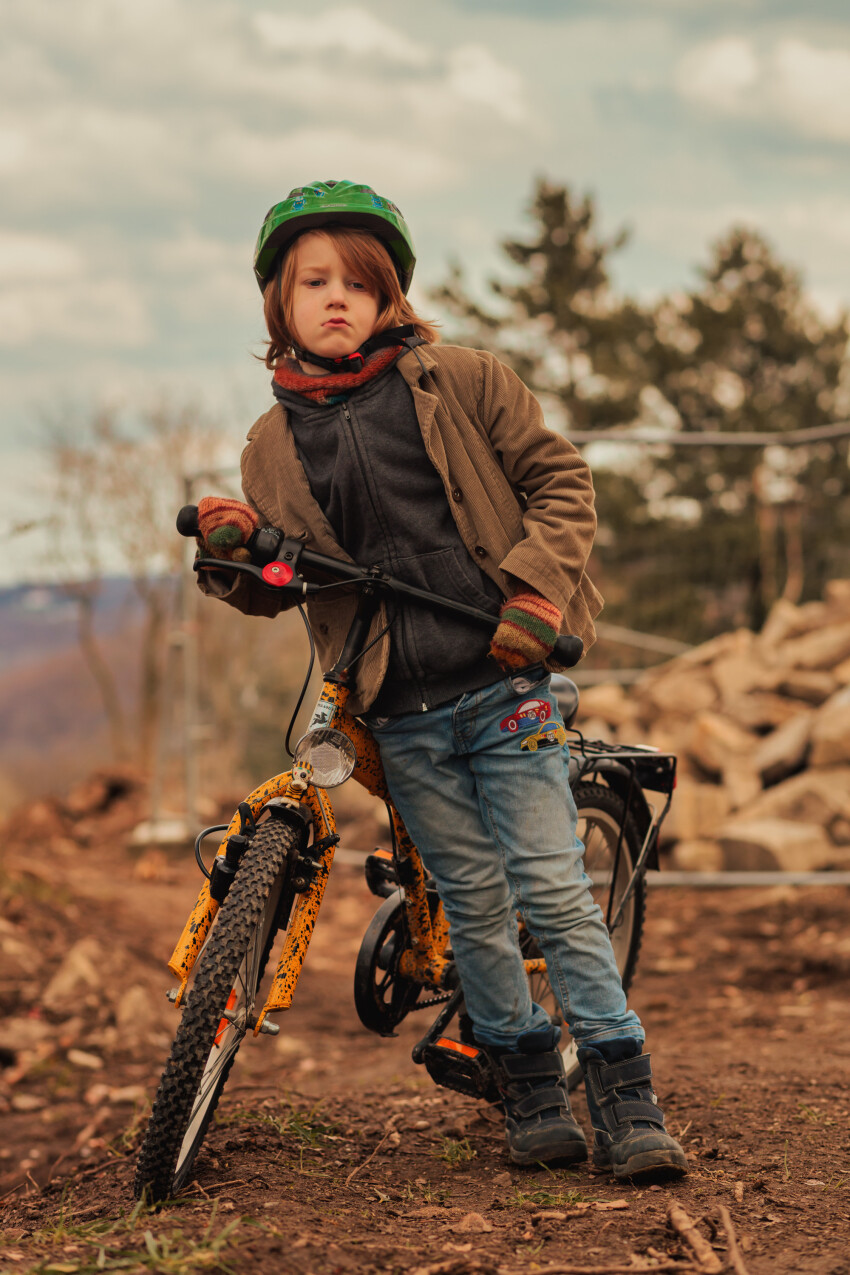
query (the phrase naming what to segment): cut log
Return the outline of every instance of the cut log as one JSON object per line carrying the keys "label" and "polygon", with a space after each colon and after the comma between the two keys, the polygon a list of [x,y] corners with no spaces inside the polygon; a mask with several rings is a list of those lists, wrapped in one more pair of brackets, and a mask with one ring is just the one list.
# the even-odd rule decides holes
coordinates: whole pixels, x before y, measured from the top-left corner
{"label": "cut log", "polygon": [[790,668],[798,668],[814,670],[830,670],[850,656],[850,623],[846,622],[839,624],[829,624],[825,627],[784,642],[778,650],[779,661]]}
{"label": "cut log", "polygon": [[720,777],[734,756],[753,756],[758,738],[722,715],[708,711],[698,714],[692,723],[685,746],[688,753],[705,772]]}
{"label": "cut log", "polygon": [[670,811],[662,827],[662,841],[702,841],[727,818],[731,808],[728,794],[722,785],[701,783],[686,776],[679,779]]}
{"label": "cut log", "polygon": [[840,683],[836,669],[830,672],[822,670],[786,669],[774,675],[772,689],[792,700],[799,700],[815,706],[822,704],[837,688]]}
{"label": "cut log", "polygon": [[805,710],[768,735],[758,744],[751,757],[752,768],[759,774],[766,786],[774,784],[798,771],[804,766],[809,748],[814,715],[811,710]]}
{"label": "cut log", "polygon": [[813,767],[833,765],[850,761],[850,687],[844,687],[834,695],[817,711],[811,730],[811,763]]}
{"label": "cut log", "polygon": [[644,707],[647,701],[657,712],[671,712],[686,716],[690,716],[713,707],[719,698],[712,678],[705,673],[695,670],[681,670],[673,667],[669,674],[654,681],[641,697]]}
{"label": "cut log", "polygon": [[826,828],[833,819],[850,820],[850,766],[803,771],[766,790],[746,808],[746,817],[761,819],[783,819],[816,824]]}
{"label": "cut log", "polygon": [[728,821],[718,831],[717,838],[723,852],[725,869],[736,871],[816,871],[829,868],[844,869],[850,864],[850,854],[832,843],[823,827],[815,824],[779,820],[742,818]]}

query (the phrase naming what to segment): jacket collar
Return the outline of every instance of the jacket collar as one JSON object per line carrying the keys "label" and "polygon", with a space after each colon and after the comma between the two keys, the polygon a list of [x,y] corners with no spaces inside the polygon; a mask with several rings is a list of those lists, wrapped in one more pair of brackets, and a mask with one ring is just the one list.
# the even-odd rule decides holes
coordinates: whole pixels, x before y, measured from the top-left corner
{"label": "jacket collar", "polygon": [[422,344],[401,355],[395,365],[411,388],[416,387],[424,374],[432,371],[437,365],[437,360],[429,344]]}

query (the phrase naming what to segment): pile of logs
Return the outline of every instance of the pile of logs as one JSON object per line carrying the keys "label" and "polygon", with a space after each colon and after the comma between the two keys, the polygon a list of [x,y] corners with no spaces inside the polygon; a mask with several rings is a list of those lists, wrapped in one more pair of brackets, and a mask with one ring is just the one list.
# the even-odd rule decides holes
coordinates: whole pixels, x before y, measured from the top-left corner
{"label": "pile of logs", "polygon": [[775,604],[759,634],[744,629],[721,635],[648,672],[631,687],[606,683],[582,690],[579,724],[585,735],[653,745],[679,755],[679,782],[664,834],[676,867],[704,870],[850,870],[850,579],[828,583],[822,600],[797,606],[783,600]]}

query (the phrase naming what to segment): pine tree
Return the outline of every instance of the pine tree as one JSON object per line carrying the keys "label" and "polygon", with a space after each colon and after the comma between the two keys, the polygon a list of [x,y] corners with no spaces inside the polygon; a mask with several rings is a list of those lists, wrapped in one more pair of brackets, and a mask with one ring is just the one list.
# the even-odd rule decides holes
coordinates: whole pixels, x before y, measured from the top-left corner
{"label": "pine tree", "polygon": [[643,307],[614,293],[608,260],[627,240],[623,231],[606,240],[599,235],[594,200],[574,197],[567,187],[539,181],[533,192],[529,238],[501,243],[515,278],[489,280],[492,305],[475,302],[457,266],[444,286],[432,294],[456,322],[455,340],[491,350],[513,367],[544,404],[550,422],[565,433],[621,426],[625,443],[593,453],[599,527],[591,570],[606,597],[605,620],[696,642],[733,625],[759,626],[772,600],[781,594],[794,601],[819,596],[825,579],[847,571],[843,556],[850,529],[849,476],[846,439],[797,448],[627,444],[630,426],[660,424],[673,442],[679,433],[783,433],[823,425],[850,414],[846,378],[847,314],[828,323],[807,302],[799,275],[778,260],[764,239],[748,229],[734,228],[716,244],[695,288]]}
{"label": "pine tree", "polygon": [[517,282],[491,278],[488,288],[497,303],[493,309],[476,302],[469,293],[462,270],[455,265],[447,282],[431,294],[457,322],[457,338],[463,343],[491,350],[515,370],[543,402],[565,431],[609,427],[631,421],[638,414],[640,390],[646,381],[645,355],[653,346],[650,318],[631,302],[616,298],[610,284],[607,259],[627,242],[624,230],[606,240],[600,237],[594,201],[588,196],[578,199],[565,187],[538,181],[530,207],[533,229],[527,240],[505,240],[500,247],[520,273]]}
{"label": "pine tree", "polygon": [[[819,316],[805,297],[799,275],[779,261],[760,234],[735,227],[716,244],[699,286],[678,303],[667,301],[656,310],[654,383],[677,416],[682,432],[783,433],[826,425],[846,413],[845,362],[849,331],[846,313],[831,323]],[[828,575],[844,571],[835,530],[847,520],[848,469],[846,440],[793,448],[713,447],[676,448],[658,463],[667,506],[691,511],[678,532],[679,553],[686,553],[691,572],[700,580],[713,627],[742,622],[758,628],[771,602],[781,594],[793,600],[818,596]]]}

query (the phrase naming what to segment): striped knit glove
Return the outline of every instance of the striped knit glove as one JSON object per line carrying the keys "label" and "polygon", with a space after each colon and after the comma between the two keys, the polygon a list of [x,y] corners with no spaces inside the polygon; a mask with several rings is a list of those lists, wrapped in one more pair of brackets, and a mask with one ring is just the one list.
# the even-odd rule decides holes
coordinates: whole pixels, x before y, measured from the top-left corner
{"label": "striped knit glove", "polygon": [[500,611],[500,623],[492,639],[489,653],[504,671],[511,672],[545,660],[551,652],[557,639],[563,618],[560,610],[541,595],[531,590],[516,595],[505,602]]}
{"label": "striped knit glove", "polygon": [[258,526],[257,516],[249,506],[237,500],[221,497],[204,497],[198,503],[199,548],[211,556],[224,560],[247,561],[250,556],[245,546],[248,540]]}

